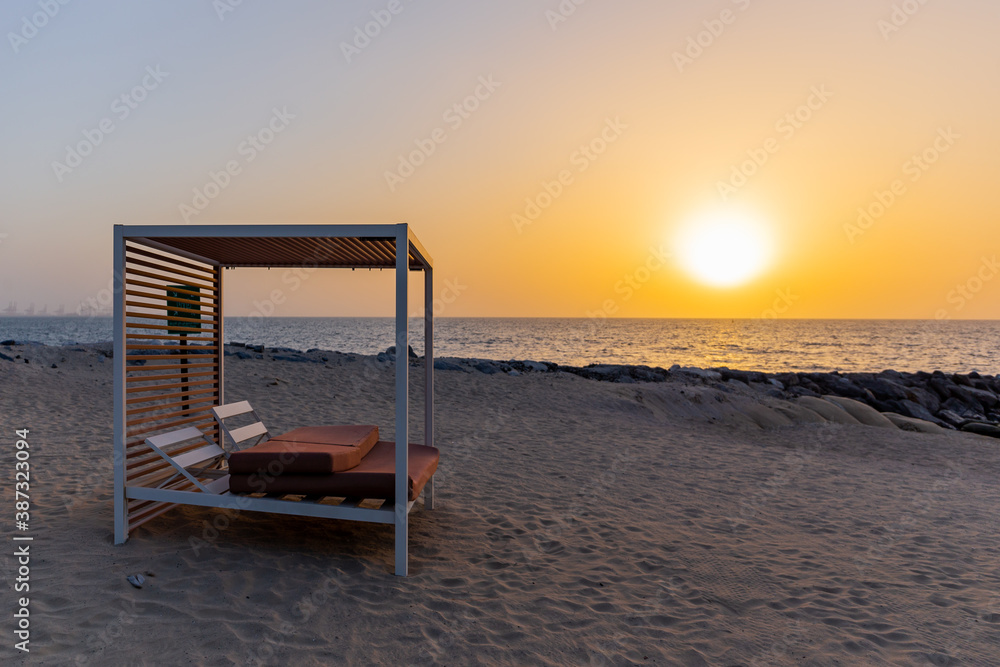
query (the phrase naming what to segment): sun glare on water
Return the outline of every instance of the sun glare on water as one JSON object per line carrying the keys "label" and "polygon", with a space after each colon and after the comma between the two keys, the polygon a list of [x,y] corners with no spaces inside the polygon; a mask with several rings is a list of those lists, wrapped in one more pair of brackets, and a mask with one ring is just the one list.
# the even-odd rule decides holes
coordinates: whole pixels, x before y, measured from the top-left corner
{"label": "sun glare on water", "polygon": [[768,233],[765,227],[750,216],[727,212],[709,214],[692,220],[679,234],[676,246],[677,256],[682,267],[694,278],[700,282],[715,287],[733,287],[746,283],[761,273],[771,260],[772,251]]}

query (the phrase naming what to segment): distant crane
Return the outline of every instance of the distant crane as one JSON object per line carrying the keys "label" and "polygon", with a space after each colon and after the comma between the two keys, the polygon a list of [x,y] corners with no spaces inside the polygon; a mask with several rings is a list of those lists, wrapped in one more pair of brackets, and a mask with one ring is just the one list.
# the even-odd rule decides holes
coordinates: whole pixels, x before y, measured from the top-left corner
{"label": "distant crane", "polygon": [[17,305],[15,301],[11,301],[9,306],[2,312],[7,315],[17,315]]}

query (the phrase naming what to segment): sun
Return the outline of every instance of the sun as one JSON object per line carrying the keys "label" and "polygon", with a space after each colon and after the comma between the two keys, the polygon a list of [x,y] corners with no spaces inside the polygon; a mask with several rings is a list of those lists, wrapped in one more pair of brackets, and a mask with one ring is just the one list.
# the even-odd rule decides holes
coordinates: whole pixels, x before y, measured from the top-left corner
{"label": "sun", "polygon": [[714,287],[725,288],[744,284],[760,274],[769,264],[773,252],[767,228],[753,217],[743,213],[726,211],[709,213],[693,219],[681,230],[676,243],[676,255],[684,269],[698,281]]}

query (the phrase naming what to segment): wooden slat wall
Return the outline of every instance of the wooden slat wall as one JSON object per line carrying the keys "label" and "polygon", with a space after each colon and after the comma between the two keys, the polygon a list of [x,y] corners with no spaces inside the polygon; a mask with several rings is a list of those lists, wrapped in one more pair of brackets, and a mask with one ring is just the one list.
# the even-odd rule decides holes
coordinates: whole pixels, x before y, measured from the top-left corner
{"label": "wooden slat wall", "polygon": [[[222,347],[221,268],[203,264],[128,241],[126,245],[125,279],[126,301],[126,486],[155,486],[169,475],[169,466],[142,443],[149,436],[187,426],[196,426],[217,443],[222,441],[210,409],[220,403]],[[171,504],[146,501],[128,500],[128,524],[130,530],[169,509]],[[176,447],[169,452],[176,455],[204,445],[196,441]],[[167,286],[189,286],[177,291],[168,310]],[[200,325],[197,329],[179,326],[180,322]]]}

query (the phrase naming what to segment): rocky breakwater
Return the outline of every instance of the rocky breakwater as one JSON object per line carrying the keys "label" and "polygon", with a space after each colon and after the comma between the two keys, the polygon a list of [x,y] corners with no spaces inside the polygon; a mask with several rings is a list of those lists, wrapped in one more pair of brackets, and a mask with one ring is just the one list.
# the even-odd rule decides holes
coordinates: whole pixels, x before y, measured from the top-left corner
{"label": "rocky breakwater", "polygon": [[703,369],[674,366],[669,369],[648,366],[592,364],[581,368],[548,362],[451,359],[437,362],[438,369],[516,375],[539,372],[565,372],[598,381],[625,383],[694,381],[726,391],[749,389],[776,398],[794,402],[820,414],[827,421],[837,421],[846,414],[850,421],[914,431],[960,430],[1000,438],[1000,378],[974,372],[967,374],[947,374],[940,371],[911,373],[888,370],[876,373],[804,372],[769,373],[718,368]]}

